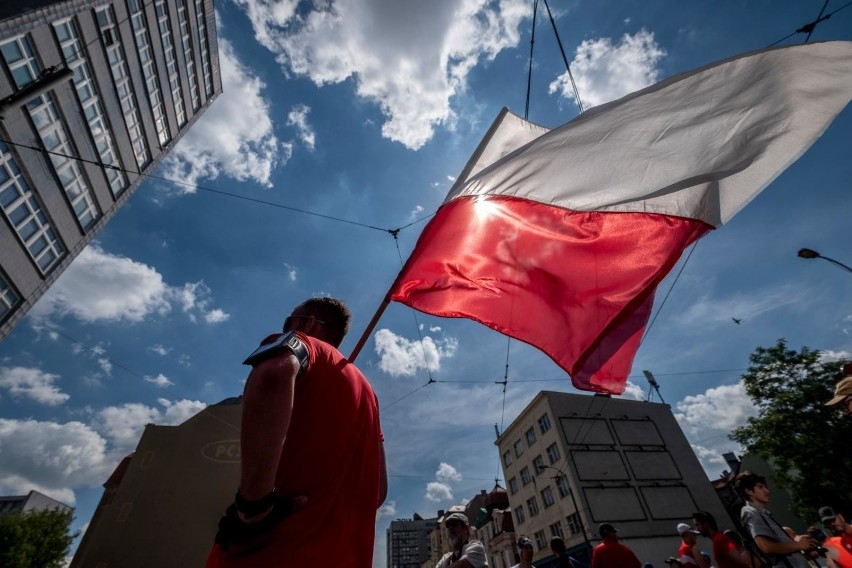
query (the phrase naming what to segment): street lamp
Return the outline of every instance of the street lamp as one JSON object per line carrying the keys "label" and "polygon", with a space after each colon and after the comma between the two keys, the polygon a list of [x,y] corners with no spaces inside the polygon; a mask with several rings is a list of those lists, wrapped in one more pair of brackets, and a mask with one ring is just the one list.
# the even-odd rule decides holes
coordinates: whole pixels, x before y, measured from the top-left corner
{"label": "street lamp", "polygon": [[558,472],[559,476],[554,476],[553,479],[558,481],[559,477],[564,477],[568,486],[568,492],[571,498],[575,513],[577,514],[577,518],[585,543],[589,549],[589,553],[591,553],[592,547],[587,534],[578,505],[577,504],[573,489],[570,484],[568,476],[560,469],[556,467],[547,465],[542,465],[541,468],[546,469],[552,469]]}
{"label": "street lamp", "polygon": [[834,264],[851,273],[852,273],[852,268],[838,261],[828,257],[822,255],[816,251],[807,248],[803,248],[798,251],[797,255],[802,258],[808,259],[821,258]]}

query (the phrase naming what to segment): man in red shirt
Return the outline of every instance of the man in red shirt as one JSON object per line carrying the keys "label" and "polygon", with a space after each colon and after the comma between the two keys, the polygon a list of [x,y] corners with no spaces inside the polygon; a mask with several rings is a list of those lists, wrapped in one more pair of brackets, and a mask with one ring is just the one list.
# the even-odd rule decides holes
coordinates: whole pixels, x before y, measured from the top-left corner
{"label": "man in red shirt", "polygon": [[739,551],[734,542],[723,533],[718,530],[718,526],[714,517],[708,511],[700,511],[693,514],[693,521],[695,528],[702,536],[712,539],[713,555],[717,568],[752,568],[752,563],[747,552],[744,554]]}
{"label": "man in red shirt", "polygon": [[312,298],[297,306],[285,321],[282,334],[269,335],[245,362],[253,367],[244,389],[241,431],[241,480],[234,502],[220,522],[216,542],[207,560],[207,568],[260,568],[328,565],[330,561],[337,567],[360,568],[372,565],[376,510],[386,498],[387,480],[377,397],[364,376],[337,351],[349,327],[350,315],[343,302],[329,298]]}
{"label": "man in red shirt", "polygon": [[828,529],[836,535],[827,539],[822,545],[828,550],[827,558],[831,559],[838,568],[852,568],[852,525],[846,522],[843,515],[835,512],[833,508],[827,506],[819,508],[819,514],[824,525]]}
{"label": "man in red shirt", "polygon": [[599,526],[599,532],[602,542],[594,548],[592,555],[592,568],[641,568],[642,564],[630,548],[618,542],[617,531],[611,523],[604,523]]}
{"label": "man in red shirt", "polygon": [[710,568],[710,563],[709,559],[704,557],[701,550],[697,544],[697,537],[700,533],[689,525],[685,523],[679,523],[676,530],[682,539],[678,552],[681,562],[687,567]]}

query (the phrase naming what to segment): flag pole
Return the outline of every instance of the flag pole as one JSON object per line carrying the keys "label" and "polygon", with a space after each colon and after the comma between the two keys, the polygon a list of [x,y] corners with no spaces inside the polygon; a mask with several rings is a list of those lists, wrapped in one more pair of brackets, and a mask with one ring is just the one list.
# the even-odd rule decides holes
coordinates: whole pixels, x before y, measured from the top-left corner
{"label": "flag pole", "polygon": [[369,323],[363,333],[348,359],[349,363],[353,363],[362,349],[373,330],[390,302],[390,294],[386,295],[386,296]]}

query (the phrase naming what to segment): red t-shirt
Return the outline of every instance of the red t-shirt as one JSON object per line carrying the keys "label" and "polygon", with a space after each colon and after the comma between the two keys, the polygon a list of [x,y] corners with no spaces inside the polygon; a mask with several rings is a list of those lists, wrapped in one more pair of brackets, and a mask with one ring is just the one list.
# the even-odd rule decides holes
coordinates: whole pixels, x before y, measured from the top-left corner
{"label": "red t-shirt", "polygon": [[852,539],[845,532],[843,535],[829,538],[823,545],[827,547],[832,547],[838,550],[839,554],[839,558],[834,562],[841,568],[852,568]]}
{"label": "red t-shirt", "polygon": [[[216,547],[207,564],[207,568],[258,568],[329,565],[330,560],[336,566],[358,568],[372,566],[376,512],[380,489],[382,436],[377,398],[366,378],[333,347],[317,339],[298,334],[309,350],[308,369],[296,379],[293,410],[276,477],[276,493],[280,495],[307,496],[306,505],[274,528],[268,545],[247,555],[223,554]],[[221,557],[218,564],[213,555]]]}
{"label": "red t-shirt", "polygon": [[730,551],[736,551],[737,549],[733,541],[721,532],[717,532],[712,536],[713,550],[713,555],[717,568],[736,568],[737,565],[735,564],[729,559]]}
{"label": "red t-shirt", "polygon": [[594,547],[592,558],[592,568],[641,568],[641,563],[631,549],[620,543],[609,543],[605,541]]}
{"label": "red t-shirt", "polygon": [[678,551],[678,555],[682,563],[687,564],[693,564],[698,565],[693,555],[693,546],[689,545],[685,542],[682,541]]}

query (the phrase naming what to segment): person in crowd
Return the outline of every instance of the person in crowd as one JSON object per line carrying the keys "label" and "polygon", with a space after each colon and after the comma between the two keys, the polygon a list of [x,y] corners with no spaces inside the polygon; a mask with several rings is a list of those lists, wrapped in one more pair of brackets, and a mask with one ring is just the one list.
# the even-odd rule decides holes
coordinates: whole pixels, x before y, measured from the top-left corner
{"label": "person in crowd", "polygon": [[816,547],[816,543],[810,536],[801,535],[791,538],[767,508],[771,494],[764,477],[747,470],[738,474],[736,478],[737,487],[747,503],[741,510],[742,524],[761,552],[770,558],[770,563],[773,568],[807,568],[808,563],[802,552]]}
{"label": "person in crowd", "polygon": [[582,564],[567,553],[566,546],[563,539],[559,537],[553,537],[550,542],[550,547],[557,560],[557,568],[583,568]]}
{"label": "person in crowd", "polygon": [[527,536],[522,536],[518,541],[517,545],[518,555],[520,559],[520,562],[511,568],[533,568],[533,564],[532,561],[534,553],[534,546],[531,540]]}
{"label": "person in crowd", "polygon": [[845,518],[842,514],[838,513],[830,506],[824,506],[818,510],[822,522],[826,529],[835,535],[827,538],[822,545],[828,550],[826,557],[832,561],[839,568],[852,568],[852,525],[846,522]]}
{"label": "person in crowd", "polygon": [[670,557],[663,561],[670,568],[683,568],[684,565],[680,558]]}
{"label": "person in crowd", "polygon": [[846,363],[842,369],[843,378],[836,384],[835,392],[835,396],[825,404],[830,407],[844,411],[848,415],[852,415],[852,363]]}
{"label": "person in crowd", "polygon": [[592,560],[592,568],[641,568],[642,564],[632,550],[618,541],[617,530],[611,523],[602,523],[599,527],[598,531],[602,542],[593,549]]}
{"label": "person in crowd", "polygon": [[444,519],[444,525],[447,530],[449,544],[452,550],[443,556],[437,564],[435,568],[488,568],[487,556],[484,547],[480,541],[471,539],[469,522],[467,516],[461,513],[451,513]]}
{"label": "person in crowd", "polygon": [[700,568],[710,568],[710,562],[703,556],[700,548],[697,543],[697,537],[700,533],[696,530],[686,523],[679,523],[677,526],[677,531],[680,536],[682,541],[679,548],[678,553],[682,563],[686,566],[696,566]]}
{"label": "person in crowd", "polygon": [[697,531],[703,536],[710,539],[712,544],[713,557],[718,568],[755,568],[747,552],[739,550],[734,542],[729,539],[725,534],[719,531],[717,523],[712,514],[706,511],[699,511],[693,514],[693,523]]}

